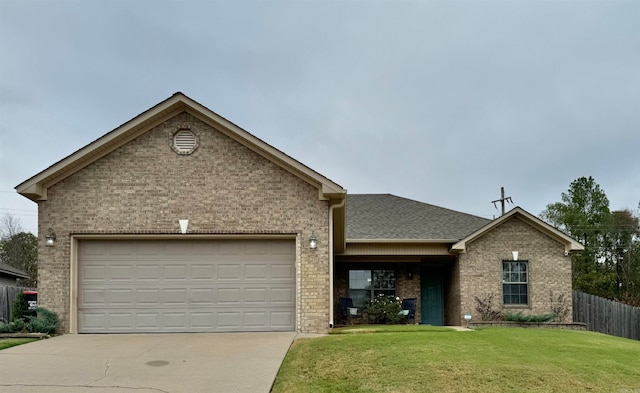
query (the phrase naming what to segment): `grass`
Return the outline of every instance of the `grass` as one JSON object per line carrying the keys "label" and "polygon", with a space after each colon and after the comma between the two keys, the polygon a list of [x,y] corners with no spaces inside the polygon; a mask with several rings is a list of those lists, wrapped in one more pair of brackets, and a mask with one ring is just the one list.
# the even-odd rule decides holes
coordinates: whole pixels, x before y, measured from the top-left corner
{"label": "grass", "polygon": [[4,339],[0,339],[0,350],[8,348],[19,345],[25,344],[37,340],[37,338],[2,338]]}
{"label": "grass", "polygon": [[443,328],[399,325],[376,327],[356,327],[341,329],[326,337],[296,340],[285,359],[274,384],[273,393],[298,393],[335,392],[363,393],[376,392],[387,393],[440,392],[614,392],[640,392],[640,342],[585,331],[509,328],[490,328],[469,332],[458,332]]}

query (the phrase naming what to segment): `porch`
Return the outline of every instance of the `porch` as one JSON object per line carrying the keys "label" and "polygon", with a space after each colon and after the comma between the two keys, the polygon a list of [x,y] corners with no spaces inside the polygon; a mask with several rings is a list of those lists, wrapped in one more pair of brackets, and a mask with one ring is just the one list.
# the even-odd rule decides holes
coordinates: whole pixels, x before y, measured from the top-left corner
{"label": "porch", "polygon": [[415,321],[417,323],[438,326],[459,324],[460,316],[460,291],[458,261],[456,256],[418,256],[409,258],[405,256],[363,257],[337,257],[334,272],[334,320],[337,325],[349,324],[359,319],[345,318],[338,303],[340,298],[352,298],[354,307],[361,313],[367,301],[380,294],[398,297],[402,299],[417,298]]}

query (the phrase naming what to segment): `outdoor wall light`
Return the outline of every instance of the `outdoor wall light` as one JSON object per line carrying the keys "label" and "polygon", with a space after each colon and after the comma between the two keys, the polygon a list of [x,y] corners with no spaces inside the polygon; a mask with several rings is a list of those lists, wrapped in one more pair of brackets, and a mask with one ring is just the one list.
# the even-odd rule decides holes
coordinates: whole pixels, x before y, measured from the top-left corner
{"label": "outdoor wall light", "polygon": [[309,248],[312,249],[316,249],[317,247],[318,241],[315,235],[312,233],[309,239]]}
{"label": "outdoor wall light", "polygon": [[46,246],[49,247],[53,247],[55,244],[56,237],[55,233],[52,228],[49,228],[48,231],[47,235],[45,236],[46,242]]}

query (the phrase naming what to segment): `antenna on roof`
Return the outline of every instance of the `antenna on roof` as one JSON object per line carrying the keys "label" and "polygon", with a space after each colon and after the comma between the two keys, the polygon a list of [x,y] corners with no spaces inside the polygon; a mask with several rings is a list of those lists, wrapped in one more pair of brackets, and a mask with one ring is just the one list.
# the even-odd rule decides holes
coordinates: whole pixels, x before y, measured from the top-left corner
{"label": "antenna on roof", "polygon": [[504,187],[501,187],[501,198],[493,201],[491,201],[491,202],[497,210],[497,206],[496,204],[497,202],[501,202],[501,215],[505,215],[505,202],[507,202],[513,204],[512,198],[510,197],[505,197]]}

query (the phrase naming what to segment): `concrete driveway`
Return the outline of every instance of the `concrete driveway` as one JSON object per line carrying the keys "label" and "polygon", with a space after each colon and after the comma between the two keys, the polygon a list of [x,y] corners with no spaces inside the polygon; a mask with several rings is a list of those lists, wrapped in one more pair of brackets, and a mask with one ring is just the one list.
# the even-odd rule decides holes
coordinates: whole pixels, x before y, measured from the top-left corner
{"label": "concrete driveway", "polygon": [[236,392],[265,393],[269,392],[284,357],[296,335],[292,332],[280,333],[225,333],[203,334],[158,334],[64,335],[0,351],[0,391],[13,393],[34,392],[78,392],[115,393],[126,392],[149,393],[166,392],[170,393],[191,392]]}

